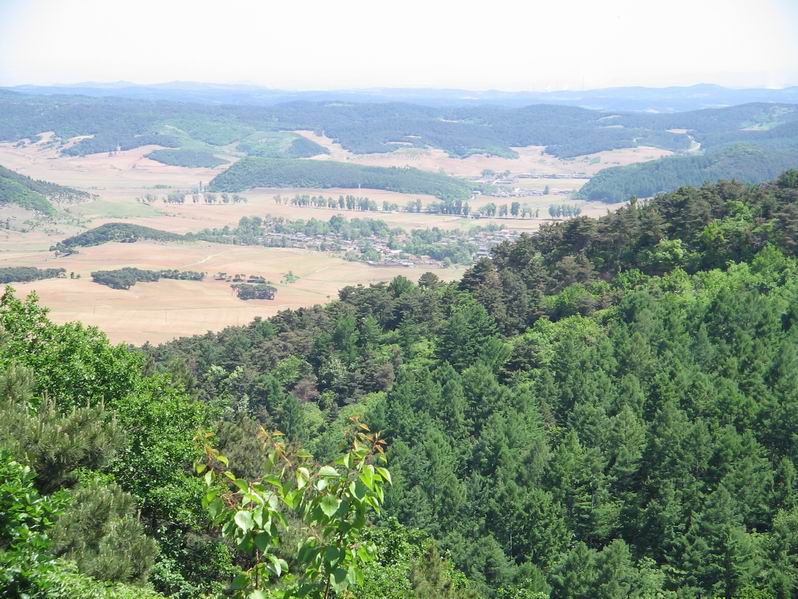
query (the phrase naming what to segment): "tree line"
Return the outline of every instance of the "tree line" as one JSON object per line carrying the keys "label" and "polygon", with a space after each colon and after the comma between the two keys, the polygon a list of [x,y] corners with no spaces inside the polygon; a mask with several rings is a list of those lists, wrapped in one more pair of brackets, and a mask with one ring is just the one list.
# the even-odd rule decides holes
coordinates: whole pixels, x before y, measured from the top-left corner
{"label": "tree line", "polygon": [[193,271],[181,271],[172,269],[160,270],[156,271],[136,268],[132,267],[125,267],[120,269],[95,271],[91,273],[92,280],[97,283],[116,289],[126,290],[129,289],[139,282],[156,282],[163,278],[166,279],[200,281],[204,279],[206,273]]}
{"label": "tree line", "polygon": [[41,269],[33,267],[0,267],[0,283],[5,284],[16,282],[28,282],[52,278],[60,278],[65,277],[66,271],[62,268],[49,268]]}

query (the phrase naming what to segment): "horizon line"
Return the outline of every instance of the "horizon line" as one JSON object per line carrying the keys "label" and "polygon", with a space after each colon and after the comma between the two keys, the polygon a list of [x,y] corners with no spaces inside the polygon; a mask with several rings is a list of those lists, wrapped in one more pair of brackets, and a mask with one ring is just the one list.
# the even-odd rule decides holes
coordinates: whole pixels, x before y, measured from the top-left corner
{"label": "horizon line", "polygon": [[307,93],[336,92],[363,93],[385,91],[399,92],[404,91],[429,91],[440,92],[520,94],[584,93],[630,89],[661,90],[698,88],[703,87],[734,91],[782,91],[798,87],[798,83],[779,86],[756,85],[746,86],[730,86],[714,83],[701,82],[689,84],[678,84],[655,86],[631,84],[605,87],[583,88],[530,89],[511,90],[498,88],[468,88],[446,87],[404,86],[393,87],[389,86],[325,88],[305,87],[301,88],[283,87],[272,87],[265,84],[246,82],[225,82],[182,80],[176,80],[141,82],[126,80],[112,80],[65,82],[31,83],[0,84],[0,88],[9,89],[24,87],[33,88],[40,87],[90,87],[94,86],[123,87],[163,87],[173,85],[188,85],[236,88],[251,88],[274,92]]}

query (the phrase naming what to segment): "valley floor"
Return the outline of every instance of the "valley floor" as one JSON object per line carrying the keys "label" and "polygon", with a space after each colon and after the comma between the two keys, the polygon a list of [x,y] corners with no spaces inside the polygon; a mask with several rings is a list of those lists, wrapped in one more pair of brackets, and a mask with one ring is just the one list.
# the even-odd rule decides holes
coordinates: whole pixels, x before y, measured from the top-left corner
{"label": "valley floor", "polygon": [[[54,221],[45,221],[31,213],[11,206],[0,208],[0,222],[8,219],[10,229],[0,229],[0,266],[60,267],[80,278],[53,279],[14,285],[21,293],[36,292],[56,323],[76,320],[102,328],[114,342],[155,343],[248,322],[256,316],[267,317],[280,310],[324,303],[346,285],[377,283],[402,274],[414,280],[429,269],[446,281],[460,277],[463,268],[377,267],[310,250],[220,245],[201,242],[113,244],[81,249],[78,254],[57,257],[48,249],[64,238],[107,222],[128,222],[181,234],[209,228],[234,227],[244,215],[327,220],[338,213],[347,218],[374,218],[406,230],[435,227],[450,230],[493,224],[528,233],[549,220],[548,205],[567,202],[579,204],[583,214],[597,216],[611,209],[611,205],[570,200],[570,194],[581,186],[589,175],[606,166],[657,157],[659,151],[641,148],[565,161],[543,155],[539,148],[521,148],[517,159],[475,156],[460,161],[435,150],[400,150],[389,155],[352,155],[324,138],[303,133],[330,148],[332,157],[367,164],[395,166],[407,165],[474,178],[485,169],[511,171],[513,197],[477,196],[470,203],[473,211],[491,202],[499,205],[517,201],[538,210],[539,219],[482,218],[478,220],[456,216],[389,212],[352,212],[276,203],[275,196],[290,198],[297,194],[332,196],[345,195],[367,196],[381,206],[384,200],[402,207],[418,198],[424,206],[439,200],[431,196],[362,189],[259,189],[243,193],[247,203],[207,205],[188,202],[179,206],[158,201],[145,205],[139,199],[150,193],[162,198],[172,191],[184,192],[209,181],[224,168],[188,168],[164,165],[144,157],[155,147],[80,157],[61,157],[45,135],[38,142],[25,145],[0,144],[0,164],[26,175],[95,193],[95,199],[80,204],[60,206],[62,214]],[[196,270],[208,273],[202,282],[168,280],[138,284],[128,290],[116,290],[91,282],[91,272],[126,267]],[[213,280],[216,272],[240,273],[265,277],[278,288],[276,300],[238,300],[228,282]],[[300,278],[291,284],[280,283],[289,271]]]}

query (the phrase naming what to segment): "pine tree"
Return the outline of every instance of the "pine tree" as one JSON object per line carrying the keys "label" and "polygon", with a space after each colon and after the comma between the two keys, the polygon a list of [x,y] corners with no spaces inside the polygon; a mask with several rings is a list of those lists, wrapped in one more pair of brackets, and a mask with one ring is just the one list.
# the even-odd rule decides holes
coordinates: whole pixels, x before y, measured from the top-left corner
{"label": "pine tree", "polygon": [[77,563],[81,572],[100,580],[144,583],[157,555],[157,543],[145,535],[143,527],[139,521],[134,498],[114,483],[97,480],[81,486],[73,492],[70,505],[58,519],[52,533],[54,553]]}

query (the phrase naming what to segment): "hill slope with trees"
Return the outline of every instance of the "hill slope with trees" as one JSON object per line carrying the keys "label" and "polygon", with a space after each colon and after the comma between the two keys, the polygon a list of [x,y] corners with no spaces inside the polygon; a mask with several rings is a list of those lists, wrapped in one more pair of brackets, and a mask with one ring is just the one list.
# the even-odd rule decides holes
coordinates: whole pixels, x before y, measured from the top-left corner
{"label": "hill slope with trees", "polygon": [[593,176],[578,192],[578,196],[588,200],[607,202],[618,202],[630,197],[650,197],[659,193],[671,191],[682,186],[696,186],[731,178],[748,183],[758,183],[772,179],[791,167],[798,165],[798,145],[792,148],[765,148],[754,145],[732,145],[718,150],[696,155],[671,156],[649,162],[605,169]]}
{"label": "hill slope with trees", "polygon": [[6,582],[46,589],[111,581],[116,597],[136,591],[186,598],[223,592],[238,597],[453,597],[586,599],[714,597],[785,598],[798,594],[798,380],[798,172],[792,170],[769,184],[727,183],[681,190],[632,204],[600,219],[574,218],[499,246],[455,283],[443,283],[428,272],[416,284],[401,276],[386,284],[344,288],[335,302],[141,350],[110,346],[99,332],[76,325],[53,325],[32,298],[22,302],[8,292],[0,303],[0,362],[6,417],[0,423],[0,447],[10,512],[36,524],[25,529],[18,518],[0,526],[0,557]]}
{"label": "hill slope with trees", "polygon": [[614,169],[583,189],[584,196],[617,202],[631,194],[640,196],[734,176],[749,182],[761,182],[796,164],[798,141],[798,106],[792,104],[755,102],[720,108],[664,113],[600,111],[572,106],[537,104],[526,106],[467,105],[435,106],[397,102],[319,101],[299,100],[268,105],[241,103],[226,104],[58,94],[53,96],[0,91],[0,141],[32,140],[45,131],[53,131],[57,142],[83,135],[81,140],[63,147],[62,152],[71,156],[128,149],[154,144],[165,148],[151,153],[153,159],[176,165],[212,167],[224,163],[216,154],[229,145],[247,157],[294,159],[324,154],[329,151],[295,132],[308,130],[328,137],[353,153],[388,153],[400,147],[439,148],[456,158],[479,154],[516,157],[515,147],[543,146],[548,154],[564,159],[615,149],[654,146],[680,154],[671,160],[660,159],[644,165]]}
{"label": "hill slope with trees", "polygon": [[90,197],[88,193],[41,180],[36,180],[1,166],[0,167],[0,204],[15,204],[21,207],[39,212],[50,216],[56,212],[50,200],[67,201],[79,201]]}
{"label": "hill slope with trees", "polygon": [[237,162],[210,182],[209,187],[210,191],[237,192],[258,187],[341,188],[357,188],[380,189],[411,194],[430,194],[445,200],[468,199],[476,187],[462,179],[412,168],[392,168],[360,165],[333,161],[312,161],[292,159],[247,158]]}

